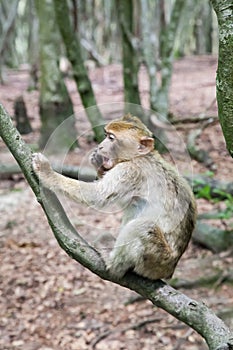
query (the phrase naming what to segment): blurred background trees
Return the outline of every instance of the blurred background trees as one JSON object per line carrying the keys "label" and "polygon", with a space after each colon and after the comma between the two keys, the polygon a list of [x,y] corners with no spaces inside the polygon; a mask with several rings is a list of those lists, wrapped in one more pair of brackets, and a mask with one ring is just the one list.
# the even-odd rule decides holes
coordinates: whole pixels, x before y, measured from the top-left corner
{"label": "blurred background trees", "polygon": [[[73,114],[73,110],[63,77],[59,69],[61,61],[67,58],[72,65],[70,69],[77,86],[84,108],[96,105],[96,101],[86,66],[86,62],[93,62],[99,66],[106,65],[115,62],[122,63],[123,68],[122,72],[124,84],[124,100],[128,103],[141,104],[140,97],[140,86],[138,78],[141,67],[145,66],[149,80],[150,102],[150,108],[157,112],[158,118],[169,119],[169,100],[168,95],[172,72],[173,59],[187,55],[216,53],[217,23],[210,4],[208,0],[144,0],[115,1],[101,0],[64,0],[60,1],[52,0],[39,1],[35,0],[2,0],[0,4],[0,79],[4,83],[4,67],[18,68],[28,63],[31,77],[28,88],[39,88],[40,93],[41,139],[41,145],[45,144],[52,131],[60,124],[62,120]],[[104,123],[100,112],[97,107],[95,115],[87,110],[87,116],[92,126],[96,140],[100,141],[104,135],[96,125]],[[64,135],[64,143],[69,143],[69,135]]]}
{"label": "blurred background trees", "polygon": [[[39,83],[40,97],[39,104],[40,114],[42,125],[40,143],[41,147],[45,146],[48,139],[52,132],[67,118],[73,115],[73,106],[59,68],[60,43],[61,39],[56,22],[56,18],[52,1],[44,1],[36,0],[36,4],[37,16],[39,20],[39,40],[37,44],[39,44],[39,62],[40,66]],[[63,131],[59,137],[60,145],[64,147],[66,145],[71,147],[74,139],[75,139],[75,124],[74,117],[72,117],[72,125],[65,132]]]}

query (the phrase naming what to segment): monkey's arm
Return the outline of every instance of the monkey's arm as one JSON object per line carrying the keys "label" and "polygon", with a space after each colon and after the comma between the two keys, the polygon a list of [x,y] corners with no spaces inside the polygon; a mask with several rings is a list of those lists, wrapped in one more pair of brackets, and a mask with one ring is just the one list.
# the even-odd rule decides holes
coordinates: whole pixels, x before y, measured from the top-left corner
{"label": "monkey's arm", "polygon": [[47,158],[43,154],[39,153],[35,153],[33,156],[33,161],[32,163],[34,171],[40,181],[41,185],[42,185],[57,193],[62,193],[77,202],[87,205],[91,205],[97,200],[95,187],[95,183],[87,183],[69,178],[62,175],[56,172],[52,169],[50,164]]}
{"label": "monkey's arm", "polygon": [[130,185],[131,181],[127,181],[127,185],[125,182],[124,170],[113,182],[114,173],[112,177],[107,174],[99,181],[91,183],[85,183],[85,182],[72,179],[66,177],[53,171],[47,158],[40,153],[33,154],[33,168],[42,185],[57,193],[62,193],[75,201],[88,206],[92,206],[100,208],[119,201],[120,197],[125,196],[130,190]]}

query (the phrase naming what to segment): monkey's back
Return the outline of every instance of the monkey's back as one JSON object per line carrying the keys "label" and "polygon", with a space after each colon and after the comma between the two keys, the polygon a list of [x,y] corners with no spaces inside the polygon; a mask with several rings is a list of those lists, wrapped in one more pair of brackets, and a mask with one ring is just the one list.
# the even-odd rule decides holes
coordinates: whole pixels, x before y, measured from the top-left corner
{"label": "monkey's back", "polygon": [[135,186],[131,194],[131,201],[126,211],[126,217],[133,218],[135,215],[145,217],[154,222],[164,233],[165,238],[177,257],[183,253],[187,246],[196,222],[196,205],[192,190],[184,178],[178,174],[174,167],[167,162],[155,151],[143,157],[138,157],[124,165],[127,169],[129,175],[132,169],[131,178],[134,178]]}

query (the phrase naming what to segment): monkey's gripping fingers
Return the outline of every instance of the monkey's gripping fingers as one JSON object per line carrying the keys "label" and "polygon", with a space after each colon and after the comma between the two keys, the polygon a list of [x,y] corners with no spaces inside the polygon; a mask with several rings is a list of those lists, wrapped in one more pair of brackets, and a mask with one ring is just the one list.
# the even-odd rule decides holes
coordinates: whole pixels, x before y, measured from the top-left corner
{"label": "monkey's gripping fingers", "polygon": [[103,158],[98,152],[98,148],[96,148],[92,153],[89,159],[91,163],[96,169],[99,177],[102,177],[104,174],[106,170],[103,166]]}
{"label": "monkey's gripping fingers", "polygon": [[92,153],[89,159],[90,159],[91,164],[97,169],[97,170],[103,166],[103,158],[98,152],[98,148],[96,148]]}
{"label": "monkey's gripping fingers", "polygon": [[32,167],[35,173],[39,179],[46,179],[46,177],[50,175],[53,171],[48,160],[43,154],[39,153],[34,153],[32,156]]}

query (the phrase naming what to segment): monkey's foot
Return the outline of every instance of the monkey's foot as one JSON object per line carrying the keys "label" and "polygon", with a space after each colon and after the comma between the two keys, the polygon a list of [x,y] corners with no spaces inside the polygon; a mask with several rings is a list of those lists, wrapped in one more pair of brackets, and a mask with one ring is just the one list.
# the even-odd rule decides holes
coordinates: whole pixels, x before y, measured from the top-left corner
{"label": "monkey's foot", "polygon": [[50,164],[48,160],[43,154],[39,153],[34,153],[32,156],[32,166],[35,173],[36,173],[39,177],[41,173],[45,173],[46,174],[50,173],[52,169],[51,168]]}
{"label": "monkey's foot", "polygon": [[108,263],[107,265],[107,269],[112,276],[118,279],[121,279],[128,271],[133,269],[134,266],[127,261],[123,261],[120,257],[115,257],[117,258],[110,258]]}
{"label": "monkey's foot", "polygon": [[119,266],[117,267],[110,264],[106,266],[108,271],[111,275],[112,276],[117,279],[121,279],[125,274],[128,271]]}

